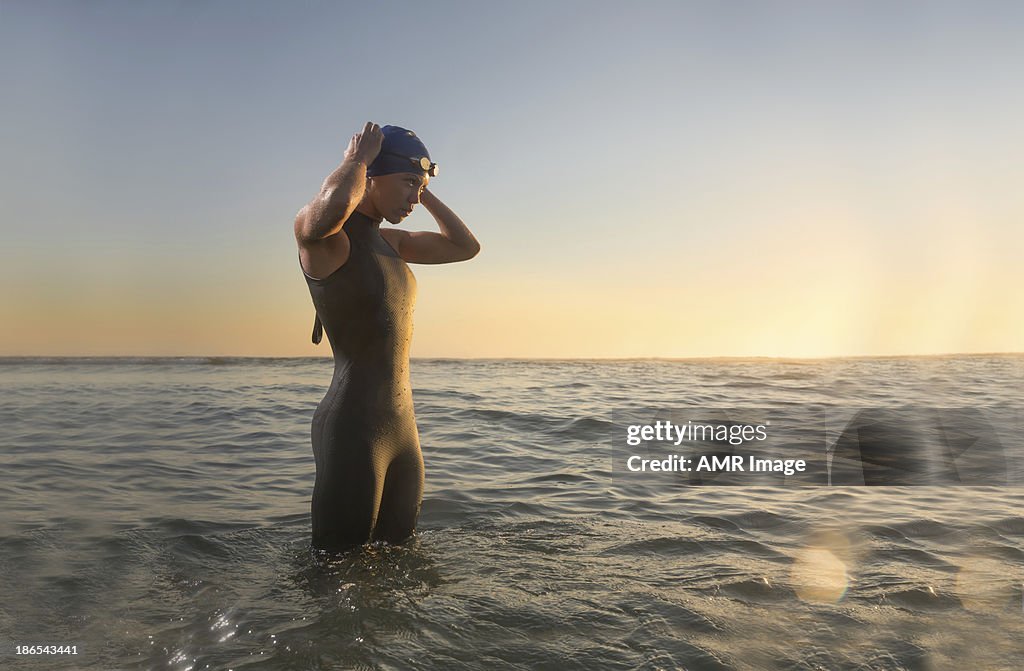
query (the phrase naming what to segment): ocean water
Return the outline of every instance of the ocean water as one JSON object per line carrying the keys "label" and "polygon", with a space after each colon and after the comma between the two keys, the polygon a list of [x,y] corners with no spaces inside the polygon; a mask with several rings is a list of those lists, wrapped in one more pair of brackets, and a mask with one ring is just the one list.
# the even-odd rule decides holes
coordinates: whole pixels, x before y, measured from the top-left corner
{"label": "ocean water", "polygon": [[[418,531],[407,543],[369,545],[336,555],[312,551],[309,542],[309,505],[315,470],[308,436],[311,416],[331,378],[331,361],[316,359],[0,359],[0,668],[9,669],[746,669],[1018,669],[1024,667],[1024,530],[1020,439],[1024,356],[1004,355],[837,360],[529,361],[413,360],[412,383],[428,479]],[[809,470],[800,475],[727,473],[695,485],[693,473],[631,472],[622,466],[628,422],[702,417],[710,412],[772,422],[766,457],[807,456]],[[872,464],[870,441],[896,451],[932,430],[946,436],[939,451],[915,453],[925,470],[900,471],[903,462]],[[885,487],[829,482],[839,463],[859,461],[863,483],[883,472]],[[856,418],[892,411],[899,426],[884,440]],[[16,646],[76,646],[76,655],[16,654]],[[848,451],[850,435],[860,435],[861,457]],[[666,446],[646,444],[634,449],[649,455]]]}

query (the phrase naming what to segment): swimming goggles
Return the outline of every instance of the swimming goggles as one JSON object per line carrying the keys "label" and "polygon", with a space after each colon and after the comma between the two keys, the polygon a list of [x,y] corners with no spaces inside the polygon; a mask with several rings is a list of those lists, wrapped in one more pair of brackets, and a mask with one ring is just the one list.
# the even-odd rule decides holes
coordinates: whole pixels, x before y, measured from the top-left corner
{"label": "swimming goggles", "polygon": [[430,161],[430,159],[426,157],[411,157],[391,152],[382,152],[383,154],[398,157],[410,161],[415,166],[426,172],[429,176],[434,177],[438,175],[438,165]]}

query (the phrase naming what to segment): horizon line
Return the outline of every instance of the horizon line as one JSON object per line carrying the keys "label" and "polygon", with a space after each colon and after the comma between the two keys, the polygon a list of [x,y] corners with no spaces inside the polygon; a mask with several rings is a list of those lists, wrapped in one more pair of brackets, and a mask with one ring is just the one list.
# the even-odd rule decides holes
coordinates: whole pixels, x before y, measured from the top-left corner
{"label": "horizon line", "polygon": [[[688,361],[735,360],[816,361],[855,359],[919,358],[975,357],[998,356],[1024,356],[1024,351],[1003,351],[999,352],[959,352],[912,354],[864,354],[798,357],[794,356],[746,355],[717,355],[684,357],[662,356],[608,357],[490,357],[423,356],[410,357],[410,361],[602,361],[613,362],[636,361]],[[333,356],[327,355],[284,356],[262,355],[214,355],[194,354],[172,355],[0,355],[0,361],[53,359],[132,360],[175,359],[238,360],[333,360]]]}

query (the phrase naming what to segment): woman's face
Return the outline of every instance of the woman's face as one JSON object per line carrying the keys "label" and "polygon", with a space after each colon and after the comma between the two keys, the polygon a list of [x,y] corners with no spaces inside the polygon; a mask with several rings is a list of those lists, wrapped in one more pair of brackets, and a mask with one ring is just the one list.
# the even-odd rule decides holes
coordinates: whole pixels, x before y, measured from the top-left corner
{"label": "woman's face", "polygon": [[394,173],[386,175],[371,177],[368,192],[375,207],[381,216],[390,223],[395,224],[399,223],[412,212],[414,206],[420,202],[420,197],[429,182],[429,176],[425,173]]}

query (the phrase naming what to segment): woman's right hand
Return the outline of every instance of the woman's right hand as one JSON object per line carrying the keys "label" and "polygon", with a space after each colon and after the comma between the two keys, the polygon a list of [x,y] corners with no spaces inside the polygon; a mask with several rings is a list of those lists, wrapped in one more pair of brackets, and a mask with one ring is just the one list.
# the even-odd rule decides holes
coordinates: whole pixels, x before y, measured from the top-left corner
{"label": "woman's right hand", "polygon": [[372,122],[367,122],[361,131],[353,135],[343,158],[356,160],[368,166],[377,156],[381,149],[384,137],[380,127]]}

